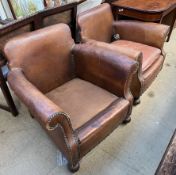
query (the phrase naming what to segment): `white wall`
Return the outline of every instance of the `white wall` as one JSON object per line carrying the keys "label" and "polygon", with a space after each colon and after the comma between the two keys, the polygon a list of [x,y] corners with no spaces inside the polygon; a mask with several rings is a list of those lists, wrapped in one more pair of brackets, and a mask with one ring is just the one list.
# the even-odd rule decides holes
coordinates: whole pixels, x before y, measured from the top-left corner
{"label": "white wall", "polygon": [[6,15],[3,8],[2,3],[0,0],[0,15],[2,19],[6,19]]}
{"label": "white wall", "polygon": [[78,6],[78,13],[80,13],[94,7],[98,5],[103,1],[101,0],[88,0]]}
{"label": "white wall", "polygon": [[[12,14],[9,7],[7,0],[1,0],[0,5],[0,14],[3,20],[4,19],[9,18],[13,18],[12,15]],[[6,11],[6,13],[4,12],[4,8],[3,10],[2,3]],[[7,13],[7,17],[6,15]]]}

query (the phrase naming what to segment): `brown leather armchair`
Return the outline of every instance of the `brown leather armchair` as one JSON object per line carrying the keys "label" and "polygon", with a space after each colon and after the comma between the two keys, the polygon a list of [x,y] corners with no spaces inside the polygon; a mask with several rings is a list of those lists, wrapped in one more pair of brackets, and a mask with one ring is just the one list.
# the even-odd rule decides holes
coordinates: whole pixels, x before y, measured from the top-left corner
{"label": "brown leather armchair", "polygon": [[164,61],[165,55],[163,51],[163,45],[169,31],[169,27],[164,25],[152,23],[133,21],[114,21],[112,12],[109,4],[104,3],[94,8],[89,10],[78,15],[78,28],[80,33],[80,37],[82,42],[90,42],[96,45],[100,45],[106,48],[118,51],[120,53],[127,55],[131,58],[139,62],[139,68],[137,73],[134,77],[131,86],[131,88],[136,104],[140,102],[139,98],[144,91],[149,87],[161,69]]}
{"label": "brown leather armchair", "polygon": [[69,167],[71,171],[75,171],[79,169],[79,160],[115,129],[120,123],[129,121],[132,107],[133,98],[130,92],[130,81],[136,71],[138,66],[137,62],[110,50],[89,44],[85,44],[75,45],[68,26],[64,24],[59,24],[50,27],[19,36],[9,41],[4,48],[4,52],[9,62],[10,71],[8,75],[8,81],[12,89],[19,98],[28,108],[33,117],[36,118],[50,136],[67,159],[69,163]]}

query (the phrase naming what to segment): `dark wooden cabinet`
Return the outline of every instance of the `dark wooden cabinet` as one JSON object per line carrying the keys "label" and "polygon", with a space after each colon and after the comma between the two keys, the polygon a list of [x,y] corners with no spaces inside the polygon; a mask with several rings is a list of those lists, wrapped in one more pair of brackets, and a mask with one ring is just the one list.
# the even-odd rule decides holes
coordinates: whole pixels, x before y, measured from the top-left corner
{"label": "dark wooden cabinet", "polygon": [[136,1],[130,0],[119,0],[111,2],[112,7],[114,16],[117,19],[125,19],[123,18],[130,19],[135,19],[150,22],[155,22],[169,25],[171,27],[170,30],[168,38],[168,42],[169,41],[171,33],[173,29],[176,18],[176,0],[146,0],[134,0]]}

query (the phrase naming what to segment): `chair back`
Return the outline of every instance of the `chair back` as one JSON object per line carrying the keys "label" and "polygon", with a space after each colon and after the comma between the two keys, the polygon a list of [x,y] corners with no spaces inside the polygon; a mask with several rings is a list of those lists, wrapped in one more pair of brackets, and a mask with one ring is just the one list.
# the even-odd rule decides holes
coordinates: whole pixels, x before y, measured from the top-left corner
{"label": "chair back", "polygon": [[21,68],[25,75],[28,80],[44,93],[48,92],[57,87],[63,84],[73,78],[74,74],[74,68],[72,63],[71,50],[74,44],[69,27],[65,24],[59,24],[48,27],[33,32],[27,33],[12,39],[5,45],[4,52],[9,62],[9,69],[17,68]]}
{"label": "chair back", "polygon": [[111,41],[113,30],[112,23],[113,25],[113,17],[110,5],[106,3],[104,3],[102,4],[78,15],[78,25],[80,32],[80,36],[82,41],[87,41],[85,40],[91,39],[109,43]]}

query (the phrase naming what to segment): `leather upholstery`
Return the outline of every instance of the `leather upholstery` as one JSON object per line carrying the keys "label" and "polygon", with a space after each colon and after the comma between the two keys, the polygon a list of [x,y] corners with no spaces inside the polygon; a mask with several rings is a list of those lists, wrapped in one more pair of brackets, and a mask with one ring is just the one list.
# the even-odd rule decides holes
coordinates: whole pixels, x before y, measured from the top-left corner
{"label": "leather upholstery", "polygon": [[130,92],[130,81],[137,70],[138,65],[136,61],[127,58],[110,49],[99,46],[95,46],[90,44],[75,45],[70,36],[70,31],[67,25],[63,24],[59,24],[20,36],[9,41],[4,48],[4,52],[9,62],[10,71],[7,78],[10,86],[19,99],[26,105],[32,115],[42,126],[68,160],[70,169],[76,170],[82,157],[113,131],[118,125],[128,118],[131,112],[133,98]]}
{"label": "leather upholstery", "polygon": [[89,40],[86,42],[96,47],[97,46],[101,46],[102,48],[111,50],[119,54],[119,53],[125,55],[129,58],[138,62],[138,70],[134,76],[133,77],[131,81],[132,81],[131,86],[131,92],[132,92],[134,97],[139,97],[142,92],[142,88],[144,81],[142,74],[142,65],[143,59],[142,52],[141,52],[137,50],[131,49],[133,48],[126,47],[119,45],[111,44],[103,42],[96,41],[96,42],[93,40]]}
{"label": "leather upholstery", "polygon": [[[81,37],[81,42],[86,42],[106,48],[113,50],[115,50],[121,54],[123,54],[139,62],[139,68],[137,72],[134,76],[131,85],[131,89],[132,93],[135,98],[139,98],[146,89],[154,80],[154,76],[156,77],[163,65],[156,64],[159,63],[163,64],[163,61],[160,60],[161,56],[165,59],[165,55],[163,53],[163,46],[169,31],[169,27],[165,25],[146,22],[132,21],[117,21],[109,22],[109,20],[104,19],[104,16],[112,16],[112,11],[111,13],[110,4],[104,3],[92,9],[80,14],[78,17],[78,25]],[[107,33],[109,33],[110,42],[109,40],[102,39],[99,35],[103,36],[107,36]],[[99,32],[99,29],[103,28],[107,25],[108,30]],[[110,31],[110,23],[112,23],[111,28],[113,32],[111,33],[106,31]],[[100,23],[97,21],[102,21],[103,18],[105,23]],[[116,40],[116,35],[120,36],[118,40]],[[108,43],[103,45],[103,42]],[[93,22],[93,27],[91,26]]]}
{"label": "leather upholstery", "polygon": [[[51,26],[50,28],[51,32],[49,38],[47,30],[39,31],[34,31],[35,35],[28,33],[25,37],[21,36],[17,37],[5,46],[5,52],[9,57],[9,64],[10,68],[20,67],[23,69],[24,73],[28,80],[43,92],[46,93],[73,78],[72,61],[70,58],[70,52],[74,44],[73,40],[71,37],[69,27],[62,25],[58,28]],[[59,36],[59,40],[56,34],[61,33],[60,38]],[[45,72],[44,73],[42,68],[44,68]],[[21,49],[15,49],[19,47]],[[14,59],[18,57],[18,60]],[[60,51],[58,54],[58,49]],[[52,69],[50,68],[52,64]],[[28,66],[31,65],[31,67]]]}
{"label": "leather upholstery", "polygon": [[113,24],[114,32],[119,34],[121,39],[123,40],[127,40],[136,42],[144,44],[155,47],[161,49],[162,49],[167,36],[169,32],[169,26],[168,26],[161,24],[146,22],[131,21],[125,20],[126,21],[122,21],[114,22]]}
{"label": "leather upholstery", "polygon": [[164,57],[162,56],[160,56],[157,60],[152,66],[150,69],[151,70],[146,71],[146,72],[143,77],[144,77],[143,91],[147,90],[147,89],[149,86],[157,76],[160,71],[162,68],[164,61]]}
{"label": "leather upholstery", "polygon": [[87,123],[82,127],[77,130],[78,136],[80,140],[80,157],[82,157],[94,147],[102,140],[110,133],[124,120],[122,116],[127,114],[129,103],[127,100],[123,100],[122,98],[116,100],[112,103],[106,108],[98,114],[90,121]]}
{"label": "leather upholstery", "polygon": [[130,41],[124,40],[119,40],[111,43],[114,45],[117,45],[118,47],[121,46],[121,47],[134,49],[134,50],[142,52],[143,57],[142,60],[142,71],[143,73],[149,69],[150,69],[151,65],[152,65],[157,61],[161,54],[162,54],[160,49],[153,47],[143,44]]}
{"label": "leather upholstery", "polygon": [[65,112],[69,114],[73,129],[77,129],[83,125],[85,123],[91,119],[91,117],[96,115],[101,111],[111,104],[114,101],[119,98],[117,96],[95,85],[91,83],[78,78],[76,78],[55,89],[46,94],[46,96],[56,104],[60,106]]}
{"label": "leather upholstery", "polygon": [[81,34],[82,40],[86,41],[88,39],[92,39],[105,42],[110,42],[113,31],[112,27],[113,21],[113,16],[111,13],[107,13],[110,11],[110,6],[105,5],[107,4],[103,4],[102,3],[101,8],[97,7],[94,8],[89,10],[89,13],[85,12],[84,14],[84,12],[79,16],[78,14],[78,24],[81,24]]}
{"label": "leather upholstery", "polygon": [[[73,50],[74,56],[75,54],[76,70],[76,75],[81,78],[91,82],[117,95],[121,97],[125,97],[127,91],[126,86],[127,86],[131,83],[126,81],[126,80],[130,80],[132,73],[136,69],[137,65],[138,64],[134,61],[127,58],[129,57],[123,56],[121,55],[116,52],[114,52],[111,50],[106,50],[106,52],[104,52],[104,48],[100,48],[93,46],[95,45],[83,44],[85,45],[81,44],[80,45],[76,45]],[[98,53],[99,57],[97,59],[97,55]],[[117,72],[116,71],[116,70],[121,70]]]}

